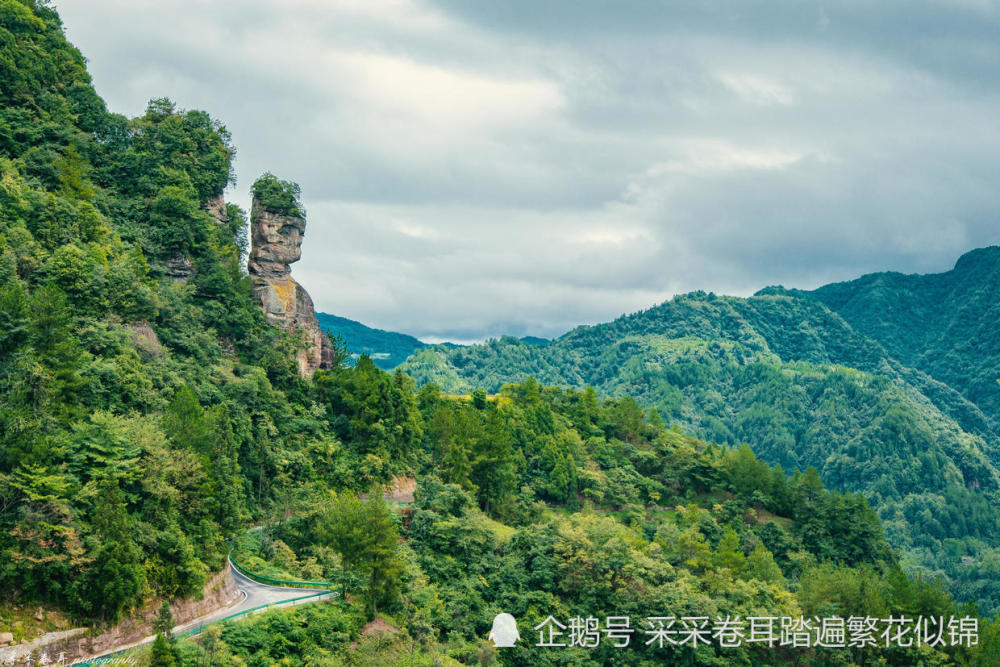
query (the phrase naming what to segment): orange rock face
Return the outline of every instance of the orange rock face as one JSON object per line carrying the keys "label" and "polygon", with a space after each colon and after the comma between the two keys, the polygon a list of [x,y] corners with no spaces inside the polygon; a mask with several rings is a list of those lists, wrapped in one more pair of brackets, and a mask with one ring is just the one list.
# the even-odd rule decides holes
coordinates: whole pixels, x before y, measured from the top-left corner
{"label": "orange rock face", "polygon": [[269,322],[300,337],[301,343],[297,355],[300,373],[304,377],[310,377],[318,367],[326,369],[332,367],[333,351],[328,339],[319,327],[312,300],[307,291],[291,277],[290,264],[299,260],[306,223],[304,218],[286,215],[267,209],[255,199],[251,211],[251,249],[248,267],[255,296]]}

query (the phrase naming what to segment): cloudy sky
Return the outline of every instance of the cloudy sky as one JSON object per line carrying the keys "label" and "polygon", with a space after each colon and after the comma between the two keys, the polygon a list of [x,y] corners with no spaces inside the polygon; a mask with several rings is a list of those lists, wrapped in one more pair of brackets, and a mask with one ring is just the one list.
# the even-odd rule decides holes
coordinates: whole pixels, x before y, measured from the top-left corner
{"label": "cloudy sky", "polygon": [[695,288],[745,296],[770,283],[808,288],[878,270],[943,271],[970,248],[1000,243],[1000,1],[968,0],[809,3],[795,0],[669,2],[401,0],[89,0],[56,0],[69,37],[87,56],[95,84],[113,111],[138,116],[150,98],[168,96],[184,108],[204,108],[230,128],[237,148],[238,184],[226,197],[246,207],[251,182],[265,170],[300,184],[309,218],[303,257],[292,273],[311,292],[318,309],[431,340],[473,340],[499,334],[557,336],[577,324],[604,321]]}

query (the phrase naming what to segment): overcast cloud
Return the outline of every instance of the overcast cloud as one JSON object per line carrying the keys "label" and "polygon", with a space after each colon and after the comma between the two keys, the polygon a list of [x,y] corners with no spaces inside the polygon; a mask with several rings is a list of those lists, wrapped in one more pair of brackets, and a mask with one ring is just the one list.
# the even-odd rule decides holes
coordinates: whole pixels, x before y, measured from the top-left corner
{"label": "overcast cloud", "polygon": [[432,340],[471,340],[501,334],[556,336],[578,324],[605,321],[695,288],[745,296],[771,283],[808,288],[878,270],[947,271],[962,252],[1000,241],[1000,3],[987,0],[807,3],[796,1],[666,3],[662,2],[401,0],[217,0],[206,2],[171,0],[58,0],[67,34],[88,58],[96,86],[113,111],[138,116],[150,98],[168,96],[182,107],[206,109],[230,129],[237,147],[238,186],[226,196],[247,208],[250,183],[266,169],[300,184],[309,218],[303,255],[292,274],[312,293],[317,309]]}

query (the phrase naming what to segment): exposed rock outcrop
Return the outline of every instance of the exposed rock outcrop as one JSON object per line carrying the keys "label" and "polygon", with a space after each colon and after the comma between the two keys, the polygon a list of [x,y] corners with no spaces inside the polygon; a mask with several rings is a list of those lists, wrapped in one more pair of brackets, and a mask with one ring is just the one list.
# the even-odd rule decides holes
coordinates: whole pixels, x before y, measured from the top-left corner
{"label": "exposed rock outcrop", "polygon": [[186,282],[194,272],[194,268],[190,259],[182,253],[178,252],[165,261],[165,274],[175,282]]}
{"label": "exposed rock outcrop", "polygon": [[265,207],[255,196],[251,211],[251,249],[248,266],[255,296],[269,322],[287,331],[301,334],[303,343],[296,356],[302,377],[310,377],[317,368],[330,369],[333,362],[333,349],[326,334],[320,329],[310,295],[290,276],[290,264],[300,260],[302,242],[306,224],[304,218],[275,211]]}
{"label": "exposed rock outcrop", "polygon": [[222,194],[220,194],[209,199],[203,206],[204,210],[209,213],[217,224],[224,227],[228,225],[229,221],[229,217],[226,203]]}

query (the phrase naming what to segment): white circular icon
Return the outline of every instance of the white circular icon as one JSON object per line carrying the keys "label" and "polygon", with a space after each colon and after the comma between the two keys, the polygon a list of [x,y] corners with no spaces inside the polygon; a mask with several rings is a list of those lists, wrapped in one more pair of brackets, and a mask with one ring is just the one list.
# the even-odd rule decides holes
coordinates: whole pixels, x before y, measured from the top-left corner
{"label": "white circular icon", "polygon": [[510,614],[506,613],[500,613],[494,618],[492,628],[487,638],[493,641],[495,647],[499,648],[504,647],[513,647],[520,637],[514,617]]}

